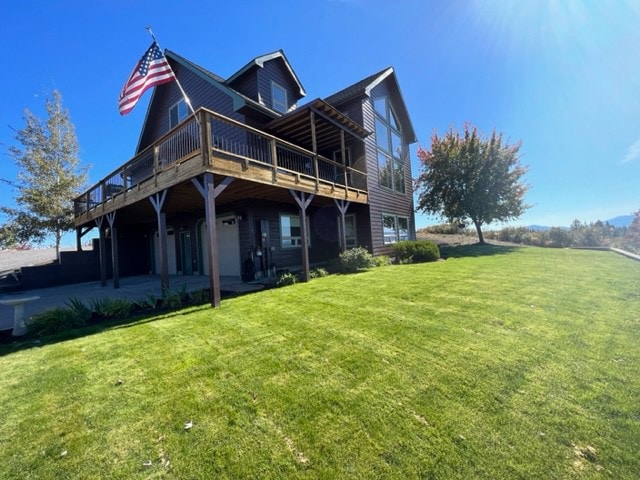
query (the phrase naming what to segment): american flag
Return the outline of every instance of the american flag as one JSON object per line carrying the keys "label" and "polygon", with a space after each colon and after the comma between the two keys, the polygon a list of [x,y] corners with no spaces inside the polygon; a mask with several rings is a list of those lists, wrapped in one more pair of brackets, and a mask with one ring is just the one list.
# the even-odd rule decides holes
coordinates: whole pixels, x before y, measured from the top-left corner
{"label": "american flag", "polygon": [[165,83],[171,82],[176,78],[166,58],[155,41],[154,41],[135,67],[123,88],[119,98],[119,111],[121,115],[125,115],[131,111],[135,106],[140,98],[147,89]]}

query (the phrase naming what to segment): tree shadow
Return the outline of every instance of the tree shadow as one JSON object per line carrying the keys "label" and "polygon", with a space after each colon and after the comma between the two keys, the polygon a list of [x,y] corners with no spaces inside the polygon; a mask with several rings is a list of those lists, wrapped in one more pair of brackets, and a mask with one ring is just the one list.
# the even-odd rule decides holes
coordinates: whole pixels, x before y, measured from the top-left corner
{"label": "tree shadow", "polygon": [[486,244],[474,243],[476,244],[471,244],[451,246],[440,246],[441,258],[481,257],[485,256],[502,255],[512,253],[520,250],[524,247],[512,245],[500,245],[485,243]]}

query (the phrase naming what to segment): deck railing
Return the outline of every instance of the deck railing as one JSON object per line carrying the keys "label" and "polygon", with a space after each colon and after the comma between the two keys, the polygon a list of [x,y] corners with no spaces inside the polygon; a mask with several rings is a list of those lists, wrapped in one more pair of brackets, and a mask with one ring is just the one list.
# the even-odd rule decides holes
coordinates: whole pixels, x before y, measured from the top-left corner
{"label": "deck railing", "polygon": [[190,117],[88,190],[74,201],[76,217],[109,202],[119,195],[124,195],[140,184],[156,176],[164,170],[200,154],[201,150],[201,129],[203,125],[210,130],[211,148],[211,165],[215,166],[215,155],[236,159],[246,166],[251,165],[271,170],[275,179],[278,174],[292,175],[301,178],[305,178],[316,183],[326,183],[347,188],[366,191],[366,174],[317,154],[229,118],[205,109],[200,109],[195,116]]}

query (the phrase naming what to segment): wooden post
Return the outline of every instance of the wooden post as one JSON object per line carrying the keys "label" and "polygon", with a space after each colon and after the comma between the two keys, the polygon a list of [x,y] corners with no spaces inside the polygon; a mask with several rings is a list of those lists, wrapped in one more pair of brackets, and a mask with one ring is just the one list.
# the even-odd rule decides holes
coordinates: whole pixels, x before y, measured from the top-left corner
{"label": "wooden post", "polygon": [[219,266],[217,238],[217,224],[216,220],[215,195],[214,177],[212,173],[206,173],[204,176],[205,200],[205,219],[208,231],[207,240],[207,246],[209,253],[210,296],[211,307],[219,307],[221,300],[219,273]]}
{"label": "wooden post", "polygon": [[350,204],[350,202],[343,200],[334,199],[335,204],[339,212],[340,216],[340,246],[342,252],[346,251],[347,247],[346,242],[346,228],[345,215],[348,208]]}
{"label": "wooden post", "polygon": [[341,154],[343,162],[344,180],[345,191],[347,188],[348,190],[347,167],[346,149],[345,144],[345,135],[344,130],[340,130],[341,150]]}
{"label": "wooden post", "polygon": [[192,178],[192,183],[203,197],[205,202],[205,221],[207,225],[207,245],[209,257],[210,299],[212,307],[219,307],[221,299],[220,289],[219,266],[217,238],[217,231],[215,201],[218,195],[230,184],[234,181],[234,177],[225,177],[218,186],[214,186],[214,177],[212,173],[205,173],[202,184],[197,178]]}
{"label": "wooden post", "polygon": [[211,138],[211,130],[209,126],[208,116],[206,111],[202,110],[199,112],[200,116],[200,138],[201,148],[203,159],[203,165],[208,166],[212,165],[211,146],[212,143]]}
{"label": "wooden post", "polygon": [[277,150],[276,141],[275,139],[271,139],[270,143],[271,149],[272,171],[272,179],[274,183],[277,182],[277,171],[278,165]]}
{"label": "wooden post", "polygon": [[159,147],[155,145],[154,150],[154,186],[157,187],[158,185],[158,179],[157,181],[158,174],[160,170],[159,157]]}
{"label": "wooden post", "polygon": [[113,288],[118,290],[119,286],[119,265],[118,250],[117,233],[117,229],[114,224],[115,224],[115,219],[116,211],[112,211],[106,215],[110,227],[111,235],[112,263],[112,268]]}
{"label": "wooden post", "polygon": [[105,287],[107,282],[106,261],[106,241],[104,229],[102,228],[104,216],[100,217],[95,219],[95,223],[99,231],[99,257],[100,271],[101,287]]}
{"label": "wooden post", "polygon": [[293,197],[299,207],[300,213],[301,243],[302,243],[301,247],[303,272],[303,281],[308,282],[310,275],[309,255],[308,248],[308,236],[306,216],[306,209],[314,198],[314,194],[308,194],[304,192],[299,192],[289,189],[290,193]]}
{"label": "wooden post", "polygon": [[314,171],[316,183],[316,191],[320,190],[319,189],[319,179],[318,162],[317,141],[315,121],[315,112],[311,110],[310,115],[311,128],[312,140],[312,149],[313,153]]}
{"label": "wooden post", "polygon": [[149,199],[153,206],[156,213],[157,219],[160,253],[160,273],[161,287],[163,294],[169,287],[168,254],[166,216],[162,210],[165,200],[166,200],[167,190],[165,190],[160,193],[157,193],[150,197]]}

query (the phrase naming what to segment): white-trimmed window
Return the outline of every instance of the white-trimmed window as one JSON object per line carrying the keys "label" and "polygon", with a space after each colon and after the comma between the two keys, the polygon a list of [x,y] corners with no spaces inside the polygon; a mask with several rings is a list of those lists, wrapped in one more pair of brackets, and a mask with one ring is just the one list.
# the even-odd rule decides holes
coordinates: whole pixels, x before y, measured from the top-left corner
{"label": "white-trimmed window", "polygon": [[186,103],[184,99],[182,99],[172,106],[169,110],[170,130],[176,126],[183,120],[188,116],[188,108]]}
{"label": "white-trimmed window", "polygon": [[383,230],[383,244],[391,244],[409,239],[409,218],[390,214],[382,214]]}
{"label": "white-trimmed window", "polygon": [[286,89],[277,83],[272,80],[271,85],[272,106],[273,110],[283,113],[286,113],[288,110],[287,93]]}
{"label": "white-trimmed window", "polygon": [[378,160],[379,184],[384,187],[400,193],[404,194],[406,190],[405,186],[406,182],[405,177],[403,148],[402,137],[398,121],[394,112],[389,103],[388,98],[383,96],[374,98],[373,101],[375,116],[374,126]]}
{"label": "white-trimmed window", "polygon": [[[284,213],[280,213],[280,221],[281,243],[282,248],[287,248],[300,247],[302,243],[302,235],[299,215]],[[307,217],[307,230],[308,234],[307,239],[307,245],[309,248],[311,244],[310,233],[310,224],[309,217]]]}

